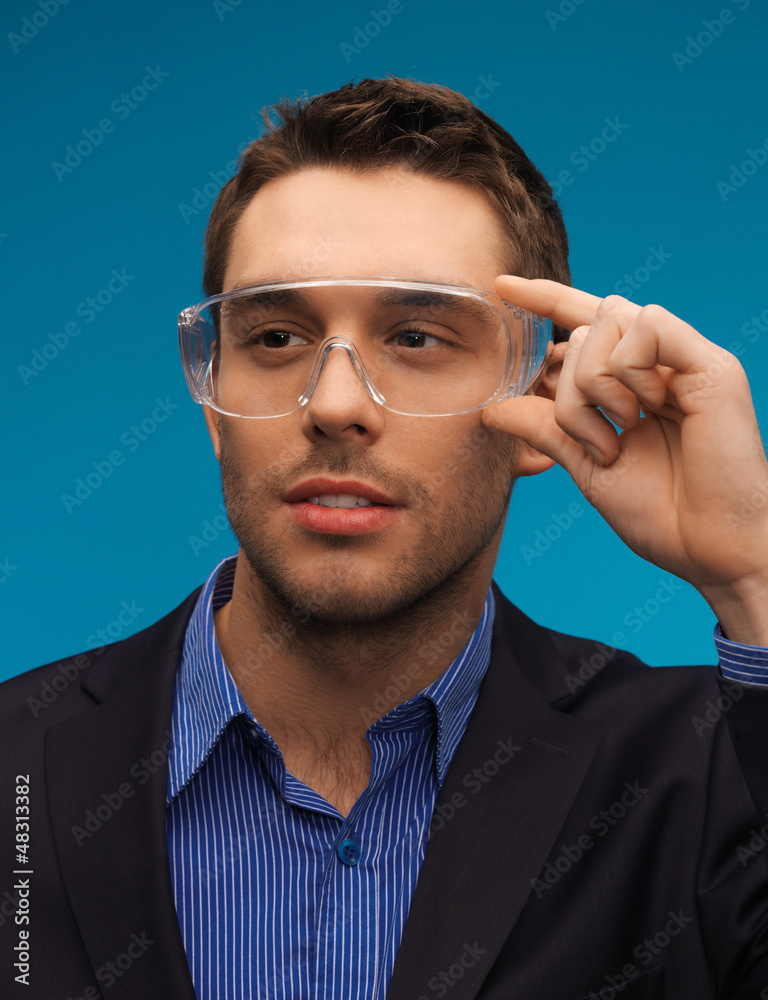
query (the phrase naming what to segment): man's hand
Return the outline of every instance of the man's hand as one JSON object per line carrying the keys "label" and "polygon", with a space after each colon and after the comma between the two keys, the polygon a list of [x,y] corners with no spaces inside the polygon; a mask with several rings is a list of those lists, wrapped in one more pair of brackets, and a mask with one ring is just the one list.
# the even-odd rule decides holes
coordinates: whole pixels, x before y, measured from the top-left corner
{"label": "man's hand", "polygon": [[[552,360],[563,365],[555,384],[556,367],[543,383],[551,389],[496,404],[483,412],[483,423],[517,436],[565,468],[589,502],[637,554],[693,584],[713,608],[728,638],[768,647],[768,469],[745,373],[737,359],[657,304],[641,307],[616,295],[601,298],[549,280],[501,276],[495,288],[505,300],[543,316],[573,331],[569,343],[556,346]],[[624,429],[620,435],[611,422]]]}

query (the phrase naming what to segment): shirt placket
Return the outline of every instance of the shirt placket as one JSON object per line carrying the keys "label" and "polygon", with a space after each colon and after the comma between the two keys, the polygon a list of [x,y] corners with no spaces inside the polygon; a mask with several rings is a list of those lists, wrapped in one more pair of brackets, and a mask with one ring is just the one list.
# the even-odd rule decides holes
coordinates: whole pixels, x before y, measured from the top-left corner
{"label": "shirt placket", "polygon": [[332,983],[334,1000],[356,1000],[360,997],[383,1000],[386,989],[386,967],[392,928],[381,923],[385,918],[391,926],[399,914],[397,906],[382,907],[381,896],[387,868],[396,865],[401,855],[410,857],[415,849],[412,817],[409,810],[393,815],[386,805],[388,787],[398,769],[404,765],[417,743],[430,737],[423,725],[373,732],[371,781],[346,818],[338,814],[338,832],[327,854],[322,883],[317,894],[316,945],[316,1000],[327,997]]}

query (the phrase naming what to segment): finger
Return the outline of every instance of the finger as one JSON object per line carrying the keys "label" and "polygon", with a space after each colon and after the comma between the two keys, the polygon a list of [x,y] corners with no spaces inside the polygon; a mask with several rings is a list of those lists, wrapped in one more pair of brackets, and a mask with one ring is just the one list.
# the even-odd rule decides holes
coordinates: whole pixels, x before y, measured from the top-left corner
{"label": "finger", "polygon": [[547,456],[561,466],[578,482],[582,474],[585,461],[594,464],[582,447],[559,427],[554,417],[554,404],[551,400],[537,396],[521,396],[494,404],[482,411],[482,420],[485,425],[505,432],[523,440],[536,450]]}
{"label": "finger", "polygon": [[[567,329],[572,330],[581,325],[590,325],[603,298],[590,293],[547,279],[529,279],[516,276],[503,275],[498,277],[495,282],[496,291],[500,296],[513,304],[547,318]],[[625,300],[635,314],[642,308]]]}
{"label": "finger", "polygon": [[616,348],[622,340],[623,331],[631,325],[636,313],[632,303],[618,296],[608,296],[600,303],[587,335],[581,342],[574,371],[574,383],[584,398],[593,405],[601,408],[608,418],[623,429],[630,429],[638,424],[640,417],[640,407],[636,394],[618,379],[611,366],[611,360]]}
{"label": "finger", "polygon": [[579,444],[599,465],[610,464],[619,454],[618,435],[609,421],[598,409],[594,401],[582,391],[576,380],[576,374],[582,363],[581,356],[585,346],[592,335],[589,327],[578,327],[572,332],[557,385],[554,416],[559,427]]}
{"label": "finger", "polygon": [[735,357],[705,338],[687,323],[658,305],[649,305],[642,308],[630,324],[613,352],[610,362],[611,372],[640,399],[644,409],[656,411],[665,404],[670,390],[683,412],[692,412],[698,405],[695,401],[710,395],[717,387],[743,380],[743,370]]}

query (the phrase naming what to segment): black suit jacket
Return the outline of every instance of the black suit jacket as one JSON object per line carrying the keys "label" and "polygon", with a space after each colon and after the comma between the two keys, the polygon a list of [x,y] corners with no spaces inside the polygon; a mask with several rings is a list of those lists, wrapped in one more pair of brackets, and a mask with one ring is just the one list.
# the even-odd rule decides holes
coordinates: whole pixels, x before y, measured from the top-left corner
{"label": "black suit jacket", "polygon": [[[396,999],[565,1000],[664,997],[686,1000],[768,998],[768,878],[763,849],[768,842],[766,761],[768,696],[754,689],[719,687],[714,667],[650,669],[628,654],[538,627],[496,592],[497,606],[491,661],[471,718],[438,798],[430,839],[387,996]],[[174,681],[196,592],[167,617],[126,640],[19,675],[0,687],[0,997],[42,1000],[193,1000],[194,993],[175,911],[166,846],[165,791]],[[18,861],[15,821],[17,791],[29,785],[29,864]],[[14,981],[23,972],[23,947],[29,948],[29,986]]]}

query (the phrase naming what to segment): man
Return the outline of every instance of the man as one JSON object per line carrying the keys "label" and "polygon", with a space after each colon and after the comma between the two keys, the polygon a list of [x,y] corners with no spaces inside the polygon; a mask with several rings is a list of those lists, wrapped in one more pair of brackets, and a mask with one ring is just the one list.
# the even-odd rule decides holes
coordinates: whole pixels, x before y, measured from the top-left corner
{"label": "man", "polygon": [[[0,942],[4,996],[110,998],[334,997],[740,998],[768,996],[768,885],[763,828],[768,801],[760,663],[768,662],[767,549],[768,472],[744,374],[735,359],[661,308],[569,288],[567,239],[549,187],[511,137],[457,93],[394,78],[369,80],[279,111],[282,122],[250,147],[213,209],[206,240],[205,303],[181,313],[180,331],[185,370],[220,461],[226,508],[241,549],[166,619],[126,640],[11,680],[2,689],[5,897]],[[562,467],[634,551],[696,585],[718,616],[723,677],[713,668],[648,669],[625,653],[540,628],[511,606],[490,582],[514,479],[554,464]],[[27,701],[43,682],[59,694],[33,722]],[[549,345],[541,316],[573,335]],[[552,592],[576,594],[576,573]]]}

